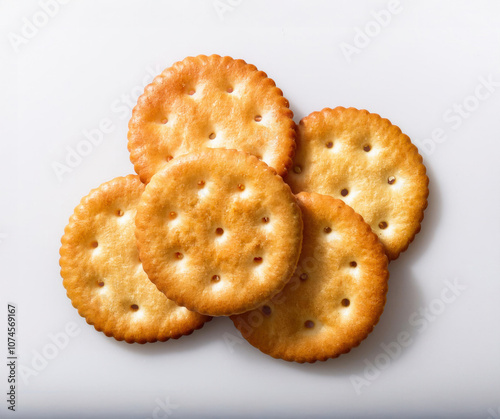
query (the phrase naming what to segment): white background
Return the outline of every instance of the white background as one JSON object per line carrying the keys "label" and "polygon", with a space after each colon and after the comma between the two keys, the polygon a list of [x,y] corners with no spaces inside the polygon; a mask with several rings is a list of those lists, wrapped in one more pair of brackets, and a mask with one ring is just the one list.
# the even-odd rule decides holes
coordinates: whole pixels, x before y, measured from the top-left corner
{"label": "white background", "polygon": [[[218,16],[215,1],[132,1],[74,0],[65,5],[26,42],[15,46],[12,33],[21,36],[26,20],[43,22],[38,1],[0,0],[0,142],[1,205],[0,210],[0,244],[1,274],[0,311],[1,357],[6,359],[6,302],[17,304],[19,363],[33,371],[29,376],[19,370],[17,413],[7,411],[7,375],[6,360],[1,363],[0,417],[27,418],[93,417],[97,418],[204,417],[500,417],[500,240],[500,85],[500,1],[404,1],[386,26],[378,29],[373,13],[387,8],[387,1],[231,1],[235,5]],[[86,324],[67,299],[59,273],[58,252],[64,226],[81,197],[106,180],[133,172],[126,146],[127,123],[131,109],[121,102],[128,95],[136,96],[153,75],[186,56],[199,53],[229,55],[254,64],[273,78],[289,100],[296,120],[324,107],[353,106],[379,113],[401,127],[421,148],[430,180],[430,197],[421,232],[407,252],[390,265],[390,287],[386,309],[377,328],[360,347],[337,359],[311,365],[299,365],[273,359],[240,340],[228,318],[217,318],[190,336],[164,343],[132,346],[106,337]],[[65,164],[69,148],[80,147],[85,133],[110,120],[114,128],[81,162],[58,178],[54,169],[55,163]],[[381,344],[389,345],[403,331],[410,333],[411,343],[385,365]],[[50,334],[61,333],[73,321],[80,332],[53,356]],[[341,45],[353,45],[357,30],[373,30],[368,42],[347,58]],[[439,303],[446,281],[456,280],[463,288],[453,302]],[[446,138],[425,153],[420,145],[437,129],[442,129]],[[453,106],[464,103],[471,110],[457,119]],[[36,370],[33,365],[44,351],[53,357]],[[482,78],[496,80],[496,87],[478,88]],[[352,374],[367,382],[357,391],[352,382]],[[422,312],[427,307],[436,314],[425,321]],[[376,360],[384,369],[365,371]],[[471,99],[477,89],[482,99]],[[170,410],[161,409],[169,399]]]}

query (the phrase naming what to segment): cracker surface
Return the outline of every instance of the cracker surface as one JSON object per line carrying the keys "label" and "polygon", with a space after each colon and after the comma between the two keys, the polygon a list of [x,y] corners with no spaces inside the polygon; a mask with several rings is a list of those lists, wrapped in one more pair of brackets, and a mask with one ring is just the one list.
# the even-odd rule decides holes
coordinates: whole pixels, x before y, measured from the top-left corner
{"label": "cracker surface", "polygon": [[388,275],[388,260],[381,243],[361,217],[340,200],[327,196],[302,192],[296,196],[303,214],[304,230],[303,247],[296,271],[283,291],[253,311],[232,317],[234,324],[248,341],[263,352],[276,358],[303,363],[337,357],[359,344],[370,333],[382,314],[386,299]]}
{"label": "cracker surface", "polygon": [[239,313],[252,309],[281,290],[290,278],[295,268],[300,252],[302,237],[301,212],[289,187],[274,170],[252,155],[234,150],[206,149],[177,158],[153,177],[147,186],[139,205],[136,220],[136,236],[142,262],[149,277],[167,297],[192,310],[209,315],[227,315]]}
{"label": "cracker surface", "polygon": [[139,177],[130,175],[113,179],[92,190],[88,196],[84,197],[76,208],[65,230],[60,251],[60,262],[63,284],[72,303],[82,317],[97,330],[118,340],[141,343],[159,341],[164,341],[170,338],[178,338],[200,327],[211,318],[190,311],[167,299],[148,278],[142,267],[134,236],[136,209],[144,189]]}
{"label": "cracker surface", "polygon": [[283,176],[290,165],[295,147],[295,125],[292,119],[293,115],[282,92],[266,74],[244,61],[216,55],[206,56],[201,55],[196,57],[188,57],[163,71],[145,90],[134,109],[129,125],[128,144],[131,160],[142,181],[146,183],[172,159],[184,154],[206,148],[221,148],[242,150],[254,155],[265,162]]}
{"label": "cracker surface", "polygon": [[348,108],[338,107],[334,109],[327,108],[319,112],[314,112],[301,120],[298,127],[297,148],[293,166],[286,179],[295,193],[302,191],[319,193],[341,199],[359,213],[372,228],[385,246],[389,259],[396,259],[408,246],[420,230],[420,226],[427,203],[428,189],[428,180],[422,158],[408,136],[402,133],[400,129],[389,121],[367,111]]}

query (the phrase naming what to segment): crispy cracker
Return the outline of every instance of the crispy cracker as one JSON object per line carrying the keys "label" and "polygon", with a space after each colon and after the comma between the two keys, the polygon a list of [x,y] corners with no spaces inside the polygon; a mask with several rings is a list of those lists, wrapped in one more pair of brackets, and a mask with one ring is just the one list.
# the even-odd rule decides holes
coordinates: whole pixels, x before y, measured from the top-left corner
{"label": "crispy cracker", "polygon": [[275,171],[252,155],[234,150],[206,149],[176,158],[153,177],[147,186],[138,208],[136,220],[136,234],[142,262],[149,277],[167,297],[192,310],[209,315],[227,315],[240,313],[256,307],[281,290],[291,277],[299,257],[302,238],[301,212],[289,187]]}
{"label": "crispy cracker", "polygon": [[263,352],[276,358],[303,363],[337,357],[358,345],[372,330],[383,311],[387,292],[388,262],[383,246],[362,218],[341,201],[328,196],[303,192],[296,196],[303,214],[304,236],[302,251],[297,268],[290,282],[283,291],[257,309],[244,314],[232,317],[234,324],[248,341]]}
{"label": "crispy cracker", "polygon": [[90,192],[75,209],[65,230],[60,251],[60,261],[63,284],[73,305],[86,320],[98,330],[115,339],[141,343],[166,340],[170,338],[177,338],[201,327],[210,318],[190,311],[167,299],[149,280],[141,265],[134,235],[136,208],[144,189],[139,176],[130,176],[113,179]]}
{"label": "crispy cracker", "polygon": [[180,155],[206,148],[222,148],[243,150],[260,158],[283,176],[291,164],[295,145],[295,125],[292,119],[293,115],[282,92],[266,74],[244,61],[216,55],[206,56],[201,55],[196,57],[188,57],[163,71],[145,90],[144,94],[140,97],[129,122],[128,145],[131,160],[142,181],[147,183],[154,174],[163,168],[168,161]]}
{"label": "crispy cracker", "polygon": [[298,130],[297,149],[293,167],[286,179],[295,193],[302,191],[331,195],[335,198],[341,199],[361,215],[379,237],[386,249],[389,259],[396,259],[408,246],[420,229],[424,211],[427,206],[428,180],[425,167],[416,147],[411,143],[410,139],[388,120],[364,110],[338,107],[332,110],[327,108],[319,112],[314,112],[301,120]]}

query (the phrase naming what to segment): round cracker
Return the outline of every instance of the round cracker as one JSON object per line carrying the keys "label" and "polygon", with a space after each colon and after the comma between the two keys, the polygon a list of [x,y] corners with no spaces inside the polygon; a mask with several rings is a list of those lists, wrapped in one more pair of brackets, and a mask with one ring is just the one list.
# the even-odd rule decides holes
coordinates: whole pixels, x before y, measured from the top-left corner
{"label": "round cracker", "polygon": [[244,61],[216,55],[207,56],[202,55],[195,57],[188,57],[163,71],[145,90],[144,94],[140,97],[129,122],[128,145],[131,160],[142,181],[147,183],[154,174],[163,168],[168,161],[180,155],[206,148],[222,148],[242,150],[257,156],[283,176],[291,164],[295,145],[295,125],[292,119],[293,115],[282,92],[266,74]]}
{"label": "round cracker", "polygon": [[149,277],[167,297],[192,310],[214,316],[236,314],[256,307],[282,289],[293,273],[299,256],[302,239],[301,212],[289,187],[275,171],[252,155],[234,150],[206,149],[177,158],[155,175],[147,186],[138,209],[136,220],[136,236],[142,262]]}
{"label": "round cracker", "polygon": [[388,275],[388,261],[382,245],[367,223],[348,206],[341,201],[328,196],[303,192],[296,196],[303,214],[304,230],[303,247],[296,271],[284,290],[258,309],[232,318],[235,325],[248,341],[263,352],[277,358],[302,363],[333,358],[349,351],[367,337],[382,314],[386,299]]}
{"label": "round cracker", "polygon": [[428,180],[422,158],[408,136],[402,133],[399,127],[392,125],[390,121],[368,111],[349,108],[338,107],[332,110],[327,108],[319,112],[314,112],[301,120],[298,131],[297,146],[293,169],[289,173],[286,179],[296,194],[301,191],[321,193],[341,199],[361,215],[379,237],[385,247],[389,259],[395,259],[405,250],[420,230],[420,226],[427,203],[428,191]]}
{"label": "round cracker", "polygon": [[136,208],[144,189],[139,177],[130,175],[126,177],[119,177],[101,185],[81,200],[65,229],[60,252],[60,263],[64,286],[73,305],[87,322],[98,330],[115,339],[141,343],[159,341],[165,341],[170,338],[178,338],[200,328],[210,318],[190,311],[168,299],[149,281],[140,261],[134,234]]}

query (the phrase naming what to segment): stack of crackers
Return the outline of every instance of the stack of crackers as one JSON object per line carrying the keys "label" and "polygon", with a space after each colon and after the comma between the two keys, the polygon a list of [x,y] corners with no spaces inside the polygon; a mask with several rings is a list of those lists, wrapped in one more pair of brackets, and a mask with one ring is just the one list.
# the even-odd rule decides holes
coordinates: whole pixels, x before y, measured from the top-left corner
{"label": "stack of crackers", "polygon": [[133,111],[128,134],[130,158],[138,175],[115,178],[91,191],[76,208],[64,232],[60,254],[61,275],[69,298],[87,322],[114,339],[142,343],[167,340],[191,333],[216,316],[229,316],[244,338],[266,354],[289,361],[310,362],[337,357],[358,345],[372,330],[382,314],[386,300],[389,261],[397,258],[419,232],[428,194],[428,177],[417,149],[400,129],[388,120],[364,110],[339,107],[312,113],[295,125],[288,101],[267,75],[245,61],[214,55],[189,57],[162,72],[148,85]]}

